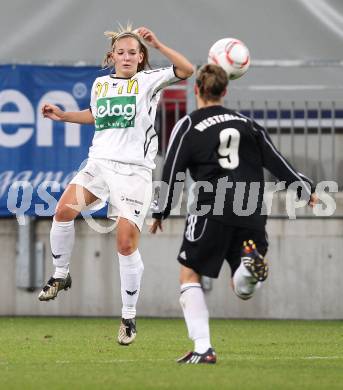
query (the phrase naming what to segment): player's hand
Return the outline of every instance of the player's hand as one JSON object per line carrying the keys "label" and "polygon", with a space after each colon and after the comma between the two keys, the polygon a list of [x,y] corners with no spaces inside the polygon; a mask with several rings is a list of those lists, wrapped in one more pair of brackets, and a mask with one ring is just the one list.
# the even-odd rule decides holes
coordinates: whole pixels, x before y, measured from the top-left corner
{"label": "player's hand", "polygon": [[150,233],[154,234],[158,231],[156,230],[161,230],[163,233],[162,220],[160,219],[155,219],[154,218],[153,223],[150,227],[150,230],[149,228]]}
{"label": "player's hand", "polygon": [[318,196],[314,193],[312,193],[309,201],[309,205],[312,209],[317,203],[318,205],[319,200]]}
{"label": "player's hand", "polygon": [[140,27],[135,31],[148,45],[157,49],[161,44],[154,33],[150,30],[145,27]]}
{"label": "player's hand", "polygon": [[58,106],[50,104],[44,104],[42,108],[42,114],[44,118],[48,118],[57,121],[62,121],[64,116],[64,111],[61,110]]}

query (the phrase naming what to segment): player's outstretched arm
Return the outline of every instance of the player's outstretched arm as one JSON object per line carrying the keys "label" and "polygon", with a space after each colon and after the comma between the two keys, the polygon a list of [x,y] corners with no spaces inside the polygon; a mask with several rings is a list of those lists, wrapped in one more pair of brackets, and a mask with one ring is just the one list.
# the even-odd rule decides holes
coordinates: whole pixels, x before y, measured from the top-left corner
{"label": "player's outstretched arm", "polygon": [[186,79],[192,75],[194,71],[194,67],[183,55],[176,51],[170,48],[158,40],[155,34],[150,30],[145,27],[139,27],[136,31],[144,40],[149,46],[153,47],[158,50],[166,57],[172,62],[175,67],[175,72],[176,76],[182,79]]}
{"label": "player's outstretched arm", "polygon": [[94,118],[90,110],[88,109],[76,112],[66,112],[62,110],[57,106],[52,104],[45,104],[42,108],[42,114],[44,118],[48,118],[55,121],[59,121],[75,123],[82,124],[94,124]]}

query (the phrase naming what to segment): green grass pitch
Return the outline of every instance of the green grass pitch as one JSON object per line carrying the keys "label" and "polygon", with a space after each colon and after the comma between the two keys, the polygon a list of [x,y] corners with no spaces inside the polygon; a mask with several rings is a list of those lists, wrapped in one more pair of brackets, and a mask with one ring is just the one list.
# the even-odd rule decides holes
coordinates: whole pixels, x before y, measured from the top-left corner
{"label": "green grass pitch", "polygon": [[193,365],[177,365],[174,361],[193,346],[188,339],[183,321],[175,319],[139,319],[137,341],[129,347],[120,346],[115,342],[119,320],[106,318],[0,318],[0,389],[136,389],[140,390],[149,389],[292,389],[343,389],[343,321],[273,321],[251,320],[211,320],[212,340],[218,356],[218,364],[213,366]]}

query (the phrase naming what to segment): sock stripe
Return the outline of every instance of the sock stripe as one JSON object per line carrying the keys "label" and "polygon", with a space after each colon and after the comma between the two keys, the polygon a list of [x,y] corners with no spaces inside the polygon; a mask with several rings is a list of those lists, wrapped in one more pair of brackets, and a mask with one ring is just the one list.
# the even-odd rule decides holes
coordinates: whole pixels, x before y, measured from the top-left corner
{"label": "sock stripe", "polygon": [[201,285],[193,285],[195,286],[190,286],[186,287],[180,291],[180,294],[182,294],[190,289],[194,288],[198,288],[202,289]]}

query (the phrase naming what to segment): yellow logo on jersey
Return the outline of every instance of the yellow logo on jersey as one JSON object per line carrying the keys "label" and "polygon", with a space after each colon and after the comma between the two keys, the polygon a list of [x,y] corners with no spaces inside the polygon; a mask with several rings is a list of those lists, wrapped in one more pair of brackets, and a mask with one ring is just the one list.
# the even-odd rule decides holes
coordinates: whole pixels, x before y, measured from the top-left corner
{"label": "yellow logo on jersey", "polygon": [[[109,83],[107,82],[103,83],[103,84],[98,82],[96,85],[96,95],[98,98],[103,97],[105,97],[107,94],[109,86]],[[101,94],[102,92],[102,96],[100,96]]]}
{"label": "yellow logo on jersey", "polygon": [[137,94],[139,93],[138,82],[137,78],[132,80],[128,80],[127,85],[127,93],[131,93],[134,86],[135,86],[135,92],[133,93]]}
{"label": "yellow logo on jersey", "polygon": [[[134,87],[134,94],[138,95],[139,93],[139,88],[138,81],[137,79],[133,79],[131,80],[127,80],[126,84],[126,92],[127,94],[131,94]],[[123,92],[124,85],[120,85],[117,90],[118,95],[121,95]]]}

